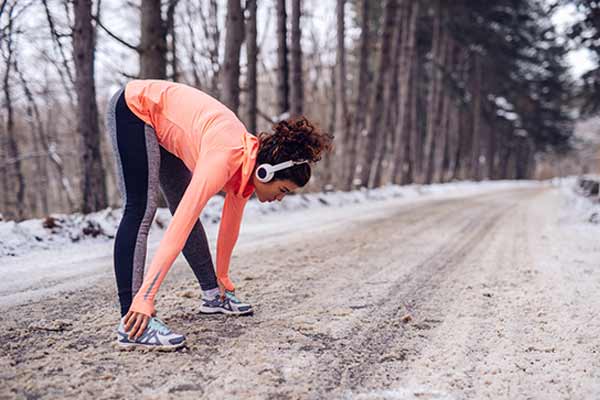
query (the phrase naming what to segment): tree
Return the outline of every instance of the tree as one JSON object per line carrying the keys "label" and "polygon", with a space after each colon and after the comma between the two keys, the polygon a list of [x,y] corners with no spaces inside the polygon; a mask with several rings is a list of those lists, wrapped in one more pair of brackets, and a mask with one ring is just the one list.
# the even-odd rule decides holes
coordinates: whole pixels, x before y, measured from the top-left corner
{"label": "tree", "polygon": [[386,0],[384,15],[384,22],[380,48],[375,86],[370,107],[371,112],[368,122],[367,137],[366,139],[365,150],[363,154],[364,166],[360,174],[361,184],[366,186],[373,187],[374,183],[374,177],[372,173],[374,170],[372,163],[376,156],[375,151],[379,140],[385,140],[382,131],[384,112],[384,90],[388,80],[388,74],[390,62],[390,57],[394,24],[397,8],[397,0]]}
{"label": "tree", "polygon": [[246,8],[248,11],[248,18],[246,24],[246,43],[247,65],[247,75],[246,80],[247,84],[247,99],[246,103],[247,107],[246,120],[247,127],[250,132],[254,134],[257,128],[256,124],[257,116],[257,98],[258,94],[257,87],[257,55],[258,51],[257,44],[257,0],[246,0]]}
{"label": "tree", "polygon": [[288,58],[287,35],[287,18],[285,0],[276,0],[277,24],[277,40],[278,44],[277,57],[277,112],[281,115],[288,113],[290,108],[289,101],[289,73]]}
{"label": "tree", "polygon": [[140,60],[140,77],[144,79],[166,79],[167,53],[166,33],[167,34],[166,24],[162,17],[161,10],[161,0],[143,0],[140,5],[141,19],[141,40],[139,48]]}
{"label": "tree", "polygon": [[348,163],[348,157],[345,156],[346,150],[349,146],[347,133],[349,128],[348,119],[348,105],[346,91],[347,74],[346,69],[345,44],[345,0],[337,0],[336,6],[337,24],[337,35],[335,81],[335,93],[336,105],[335,116],[334,135],[337,139],[336,150],[335,150],[337,169],[341,172],[335,175],[343,186],[348,170],[352,167]]}
{"label": "tree", "polygon": [[290,48],[291,58],[291,74],[290,97],[290,111],[292,116],[302,115],[303,109],[303,84],[302,61],[301,34],[300,24],[301,12],[301,0],[292,0],[291,27],[291,44]]}
{"label": "tree", "polygon": [[418,55],[416,46],[417,26],[420,13],[420,0],[415,0],[410,2],[404,2],[404,8],[405,14],[403,24],[404,34],[401,39],[402,50],[400,56],[399,64],[398,101],[398,120],[396,124],[392,163],[390,173],[392,181],[397,184],[404,183],[409,183],[413,181],[413,173],[416,160],[415,150],[417,146],[413,138],[418,132],[413,119],[416,113],[415,107],[417,94],[415,88],[415,66]]}
{"label": "tree", "polygon": [[368,0],[360,0],[360,24],[361,30],[359,42],[358,81],[355,89],[354,106],[354,117],[351,128],[348,133],[346,157],[348,161],[348,168],[344,188],[349,191],[353,186],[355,177],[357,172],[361,172],[366,166],[365,161],[361,159],[360,170],[356,165],[359,157],[358,150],[359,137],[362,135],[366,128],[366,118],[368,111],[368,94],[370,70],[369,69],[370,47],[371,36],[370,31],[370,5]]}
{"label": "tree", "polygon": [[[598,61],[600,54],[600,0],[563,0],[566,4],[575,4],[578,12],[582,17],[569,28],[569,37],[573,40],[574,46],[581,48],[586,48],[592,52]],[[581,108],[582,113],[587,117],[600,111],[600,66],[596,61],[596,67],[583,74],[579,87],[577,89],[577,95]]]}
{"label": "tree", "polygon": [[91,12],[92,0],[74,0],[74,5],[75,24],[73,32],[73,49],[76,74],[75,85],[78,102],[78,130],[82,137],[81,144],[82,170],[82,201],[81,208],[82,212],[87,213],[107,207],[107,197],[104,171],[100,149],[98,116],[94,78],[94,63],[95,45],[94,30]]}
{"label": "tree", "polygon": [[240,0],[228,0],[227,7],[227,29],[226,33],[224,61],[222,71],[222,102],[236,114],[239,107],[239,95],[240,91],[239,84],[240,67],[239,63],[241,46],[244,39],[244,18],[240,2]]}
{"label": "tree", "polygon": [[6,114],[5,137],[5,144],[3,143],[2,148],[5,148],[3,156],[4,165],[2,177],[3,201],[5,217],[9,219],[22,219],[24,215],[25,184],[15,129],[15,119],[13,101],[10,80],[11,72],[14,61],[14,55],[15,51],[13,41],[15,30],[14,12],[16,7],[15,3],[9,5],[7,10],[8,22],[6,28],[5,48],[2,48],[5,61],[5,72],[3,78],[3,88]]}

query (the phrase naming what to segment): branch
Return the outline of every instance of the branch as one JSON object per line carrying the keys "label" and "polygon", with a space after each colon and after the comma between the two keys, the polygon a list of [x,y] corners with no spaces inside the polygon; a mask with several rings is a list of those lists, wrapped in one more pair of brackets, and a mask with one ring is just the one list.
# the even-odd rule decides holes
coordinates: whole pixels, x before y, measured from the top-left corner
{"label": "branch", "polygon": [[8,2],[8,0],[3,0],[1,4],[0,5],[0,18]]}
{"label": "branch", "polygon": [[127,42],[114,34],[107,28],[101,23],[100,19],[96,16],[92,16],[92,18],[97,24],[99,26],[111,37],[120,43],[129,48],[141,54],[143,53],[142,48],[139,46],[133,45]]}
{"label": "branch", "polygon": [[270,117],[259,109],[257,107],[256,111],[257,115],[261,117],[268,122],[272,124],[273,124],[277,123]]}
{"label": "branch", "polygon": [[70,69],[68,65],[67,58],[65,54],[64,49],[60,40],[60,37],[56,30],[52,16],[48,7],[47,0],[42,0],[45,9],[47,18],[51,32],[51,33],[55,40],[54,40],[58,46],[61,55],[63,60],[63,65],[65,69],[71,84],[74,85],[74,79]]}
{"label": "branch", "polygon": [[124,77],[131,80],[136,80],[141,78],[138,76],[132,75],[122,71],[119,71],[120,74]]}
{"label": "branch", "polygon": [[22,154],[17,157],[4,159],[4,162],[0,163],[0,170],[6,169],[11,165],[26,160],[36,158],[46,157],[50,158],[59,156],[59,154],[65,156],[74,156],[79,155],[74,151],[67,151],[59,153],[46,150],[47,151],[43,151],[27,153]]}

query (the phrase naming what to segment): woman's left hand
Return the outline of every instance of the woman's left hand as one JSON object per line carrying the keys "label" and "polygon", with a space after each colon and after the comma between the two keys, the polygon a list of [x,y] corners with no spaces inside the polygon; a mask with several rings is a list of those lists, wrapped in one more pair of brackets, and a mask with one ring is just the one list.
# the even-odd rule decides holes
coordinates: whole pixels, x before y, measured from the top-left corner
{"label": "woman's left hand", "polygon": [[144,314],[130,310],[125,316],[124,323],[125,331],[129,333],[129,339],[137,340],[144,332],[148,324],[150,317]]}
{"label": "woman's left hand", "polygon": [[226,290],[224,285],[219,281],[221,280],[217,280],[219,289],[220,289],[220,294],[221,298],[223,298],[225,294],[225,290]]}

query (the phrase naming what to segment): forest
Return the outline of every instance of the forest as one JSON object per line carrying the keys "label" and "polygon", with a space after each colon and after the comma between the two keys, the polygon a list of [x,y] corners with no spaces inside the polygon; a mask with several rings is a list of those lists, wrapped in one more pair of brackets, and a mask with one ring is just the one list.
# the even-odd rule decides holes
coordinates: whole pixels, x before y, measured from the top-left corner
{"label": "forest", "polygon": [[[600,47],[600,0],[496,0],[492,1],[398,0],[373,1],[365,0],[145,0],[139,1],[79,0],[1,0],[0,5],[0,213],[4,220],[21,220],[57,212],[91,212],[119,204],[111,152],[104,130],[104,114],[108,98],[131,79],[163,79],[185,83],[213,95],[237,114],[252,134],[267,130],[281,118],[306,114],[322,128],[335,136],[334,151],[318,167],[306,191],[370,189],[384,185],[428,184],[463,180],[540,179],[565,172],[541,167],[547,157],[566,157],[577,147],[573,135],[576,121],[593,116],[600,106],[600,69],[596,63]],[[579,77],[573,76],[567,58],[570,51],[586,48],[596,66]],[[560,32],[553,20],[553,14],[567,6],[575,15]]]}

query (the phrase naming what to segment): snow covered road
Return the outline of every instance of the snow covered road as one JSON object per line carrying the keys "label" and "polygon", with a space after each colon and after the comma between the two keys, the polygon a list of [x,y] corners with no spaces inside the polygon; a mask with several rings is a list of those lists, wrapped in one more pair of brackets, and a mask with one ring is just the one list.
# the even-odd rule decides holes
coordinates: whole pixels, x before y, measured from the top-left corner
{"label": "snow covered road", "polygon": [[[183,259],[174,267],[159,295],[158,312],[174,329],[187,334],[188,348],[176,353],[118,352],[111,347],[116,317],[115,293],[109,254],[90,262],[92,271],[102,270],[92,284],[79,284],[45,293],[43,299],[34,293],[43,286],[32,281],[22,286],[20,299],[6,300],[11,295],[8,286],[0,286],[3,330],[0,334],[0,398],[99,398],[256,399],[273,398],[408,399],[561,398],[591,399],[600,397],[600,249],[597,226],[582,225],[565,210],[564,197],[558,189],[543,185],[412,201],[400,199],[291,213],[284,220],[276,214],[244,228],[231,268],[241,296],[256,305],[256,316],[244,318],[208,317],[198,316],[198,287]],[[97,261],[105,267],[92,266]]]}

